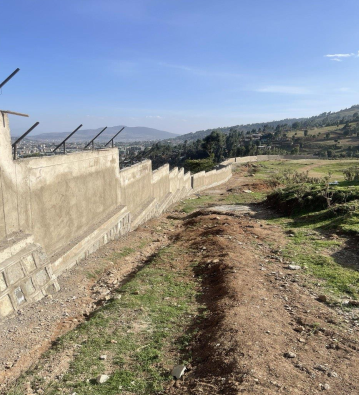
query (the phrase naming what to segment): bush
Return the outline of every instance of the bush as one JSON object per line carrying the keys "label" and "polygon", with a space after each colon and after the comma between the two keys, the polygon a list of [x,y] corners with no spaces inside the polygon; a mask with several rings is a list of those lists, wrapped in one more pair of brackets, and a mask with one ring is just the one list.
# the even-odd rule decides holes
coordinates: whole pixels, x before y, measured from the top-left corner
{"label": "bush", "polygon": [[343,170],[343,173],[346,181],[359,181],[359,167],[357,166],[352,166],[347,169]]}
{"label": "bush", "polygon": [[206,159],[186,160],[184,165],[184,169],[187,171],[191,171],[193,173],[197,173],[203,171],[209,171],[213,169],[215,165],[212,158],[206,158]]}

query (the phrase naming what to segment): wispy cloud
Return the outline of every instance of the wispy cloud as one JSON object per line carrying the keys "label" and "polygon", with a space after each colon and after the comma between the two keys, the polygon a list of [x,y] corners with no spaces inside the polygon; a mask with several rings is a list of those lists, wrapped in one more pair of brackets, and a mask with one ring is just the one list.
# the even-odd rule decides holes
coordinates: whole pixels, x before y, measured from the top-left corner
{"label": "wispy cloud", "polygon": [[354,52],[349,54],[329,54],[325,55],[326,57],[333,58],[345,58],[355,56]]}
{"label": "wispy cloud", "polygon": [[358,53],[347,53],[329,54],[325,55],[325,57],[329,58],[329,59],[334,61],[341,62],[343,61],[343,59],[354,57],[359,57],[359,50]]}
{"label": "wispy cloud", "polygon": [[147,116],[146,117],[146,118],[153,119],[162,119],[164,118],[158,115],[153,116],[155,115],[149,115]]}
{"label": "wispy cloud", "polygon": [[184,65],[171,64],[163,62],[159,62],[158,65],[163,67],[176,69],[181,70],[188,73],[201,76],[222,77],[242,77],[245,75],[238,73],[234,73],[223,71],[218,71],[203,69],[195,68]]}
{"label": "wispy cloud", "polygon": [[265,93],[277,93],[282,94],[299,95],[303,95],[312,94],[312,91],[304,87],[295,86],[279,85],[270,85],[272,86],[268,86],[256,89],[255,91]]}

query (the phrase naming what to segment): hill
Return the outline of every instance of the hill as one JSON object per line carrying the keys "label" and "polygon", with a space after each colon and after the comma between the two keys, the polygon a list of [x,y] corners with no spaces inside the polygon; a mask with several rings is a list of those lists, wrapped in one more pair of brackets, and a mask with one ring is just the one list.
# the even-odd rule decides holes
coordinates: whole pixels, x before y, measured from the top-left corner
{"label": "hill", "polygon": [[[177,138],[177,134],[146,127],[125,127],[125,128],[116,139],[116,141],[128,142],[135,141],[154,141]],[[62,132],[60,133],[43,133],[36,135],[28,135],[31,140],[59,142],[66,138],[71,132]],[[88,141],[95,137],[103,128],[99,128],[97,129],[81,129],[73,135],[69,141],[78,142],[83,142]],[[103,142],[107,142],[124,126],[120,125],[118,126],[109,127],[99,136],[98,141]]]}
{"label": "hill", "polygon": [[352,119],[355,113],[359,112],[359,105],[357,104],[349,108],[340,110],[336,112],[325,112],[316,116],[304,118],[291,118],[274,121],[231,126],[209,129],[181,135],[175,138],[176,142],[191,141],[203,138],[210,134],[213,130],[217,130],[227,135],[232,130],[246,132],[265,128],[268,129],[275,129],[278,125],[282,126],[286,125],[290,127],[296,123],[300,123],[303,128],[318,127],[322,127],[335,122],[338,121],[344,122]]}

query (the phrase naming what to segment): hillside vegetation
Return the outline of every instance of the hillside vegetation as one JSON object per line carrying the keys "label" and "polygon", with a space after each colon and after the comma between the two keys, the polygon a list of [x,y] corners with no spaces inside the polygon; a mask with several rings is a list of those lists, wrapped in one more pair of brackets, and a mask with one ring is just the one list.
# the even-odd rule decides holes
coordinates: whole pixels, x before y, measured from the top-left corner
{"label": "hillside vegetation", "polygon": [[305,118],[290,118],[276,121],[266,122],[229,126],[204,130],[199,131],[178,136],[175,140],[178,141],[191,141],[199,139],[202,139],[208,135],[213,131],[216,130],[226,134],[233,130],[241,132],[251,132],[261,130],[275,130],[278,126],[281,128],[289,128],[293,125],[298,124],[304,128],[308,128],[328,126],[340,122],[350,121],[359,110],[359,104],[336,112],[325,112],[316,116]]}
{"label": "hillside vegetation", "polygon": [[[170,142],[159,142],[134,155],[131,160],[135,162],[145,159],[151,159],[155,169],[168,162],[171,166],[184,167],[186,171],[195,172],[205,170],[209,170],[227,158],[255,155],[282,154],[305,155],[312,155],[330,159],[359,157],[359,110],[359,106],[354,106],[349,109],[334,113],[324,113],[319,116],[296,121],[291,123],[283,123],[287,120],[263,124],[252,124],[252,129],[247,131],[242,126],[205,131],[196,133],[188,139],[177,139]],[[196,141],[191,137],[197,136]]]}

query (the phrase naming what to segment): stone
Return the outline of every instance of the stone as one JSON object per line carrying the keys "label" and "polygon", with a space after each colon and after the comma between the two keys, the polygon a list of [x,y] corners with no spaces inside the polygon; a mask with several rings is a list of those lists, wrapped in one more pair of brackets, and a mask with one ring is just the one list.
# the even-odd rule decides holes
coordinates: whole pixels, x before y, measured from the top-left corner
{"label": "stone", "polygon": [[109,380],[110,377],[107,375],[103,375],[105,374],[97,376],[96,381],[96,382],[100,384],[104,383]]}
{"label": "stone", "polygon": [[17,287],[14,291],[14,295],[16,299],[17,304],[20,305],[26,301],[23,293],[21,287]]}
{"label": "stone", "polygon": [[300,333],[304,331],[306,329],[302,326],[298,326],[294,328],[294,332],[295,331]]}
{"label": "stone", "polygon": [[287,352],[283,354],[285,355],[284,356],[287,358],[296,358],[296,354],[292,352]]}
{"label": "stone", "polygon": [[286,268],[290,270],[300,270],[301,268],[301,266],[297,265],[288,265]]}
{"label": "stone", "polygon": [[98,358],[101,360],[107,360],[107,355],[102,355]]}
{"label": "stone", "polygon": [[323,386],[323,390],[330,390],[330,385],[327,383],[326,382]]}
{"label": "stone", "polygon": [[330,377],[334,377],[334,378],[338,377],[338,374],[334,371],[332,371],[328,373],[329,378]]}
{"label": "stone", "polygon": [[176,379],[180,379],[184,373],[186,369],[186,366],[184,365],[176,365],[172,370],[171,375]]}
{"label": "stone", "polygon": [[317,301],[326,302],[327,302],[327,298],[326,295],[319,295],[317,299],[319,300]]}
{"label": "stone", "polygon": [[325,372],[329,369],[325,366],[321,365],[316,365],[314,368],[317,370],[324,372]]}

